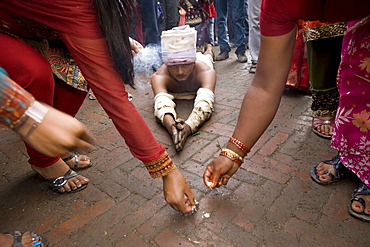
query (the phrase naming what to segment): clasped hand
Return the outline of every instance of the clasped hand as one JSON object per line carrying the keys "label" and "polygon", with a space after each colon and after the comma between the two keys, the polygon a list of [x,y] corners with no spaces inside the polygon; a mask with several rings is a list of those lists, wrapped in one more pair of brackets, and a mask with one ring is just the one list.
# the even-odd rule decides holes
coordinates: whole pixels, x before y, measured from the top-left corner
{"label": "clasped hand", "polygon": [[170,133],[172,137],[173,142],[175,146],[176,151],[178,152],[182,150],[186,140],[189,134],[191,134],[191,130],[189,126],[185,123],[185,120],[178,118],[180,119],[175,120],[171,127],[171,131]]}

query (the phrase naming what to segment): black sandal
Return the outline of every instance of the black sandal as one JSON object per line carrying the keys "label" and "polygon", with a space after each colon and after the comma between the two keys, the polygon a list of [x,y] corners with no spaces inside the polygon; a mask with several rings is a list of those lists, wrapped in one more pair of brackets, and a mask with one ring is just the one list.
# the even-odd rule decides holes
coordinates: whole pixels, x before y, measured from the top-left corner
{"label": "black sandal", "polygon": [[73,169],[71,170],[77,171],[89,168],[90,167],[92,167],[92,162],[90,158],[90,164],[88,166],[82,167],[78,167],[79,157],[81,155],[78,155],[74,153],[72,153],[69,157],[62,159],[65,163],[66,162],[74,158],[75,158],[74,165],[74,167],[70,169]]}
{"label": "black sandal", "polygon": [[[15,233],[3,233],[6,234],[10,234],[14,237],[14,241],[11,247],[23,247],[22,242],[22,238],[23,234],[21,232],[17,231],[13,232]],[[33,246],[38,247],[47,247],[48,245],[48,241],[44,238],[40,236],[35,234],[36,236],[35,240],[39,240],[35,242],[33,242]],[[39,239],[36,239],[37,238]]]}
{"label": "black sandal", "polygon": [[71,174],[72,173],[72,169],[70,169],[64,174],[66,175],[57,178],[51,179],[44,179],[50,183],[50,188],[55,192],[62,193],[60,194],[67,193],[73,193],[78,192],[86,188],[88,184],[84,184],[80,187],[74,190],[62,192],[58,191],[67,183],[67,180],[76,176],[78,176],[78,174],[77,173]]}
{"label": "black sandal", "polygon": [[354,217],[358,219],[362,220],[366,222],[370,222],[370,214],[366,214],[364,211],[360,213],[356,212],[352,209],[352,203],[355,201],[360,202],[363,206],[365,211],[366,204],[365,200],[357,195],[370,195],[370,189],[367,185],[362,182],[360,182],[360,183],[356,189],[355,190],[352,196],[351,202],[349,206],[349,214]]}
{"label": "black sandal", "polygon": [[350,171],[344,166],[340,160],[339,154],[330,160],[323,161],[323,163],[333,165],[334,167],[335,175],[329,172],[325,174],[329,176],[333,179],[332,180],[328,182],[324,182],[320,180],[318,175],[317,172],[317,167],[318,165],[312,168],[310,172],[310,177],[311,175],[312,180],[321,185],[328,185],[341,180],[346,177],[350,174]]}
{"label": "black sandal", "polygon": [[251,67],[249,69],[249,73],[255,74],[256,72],[257,67],[257,63],[252,63]]}

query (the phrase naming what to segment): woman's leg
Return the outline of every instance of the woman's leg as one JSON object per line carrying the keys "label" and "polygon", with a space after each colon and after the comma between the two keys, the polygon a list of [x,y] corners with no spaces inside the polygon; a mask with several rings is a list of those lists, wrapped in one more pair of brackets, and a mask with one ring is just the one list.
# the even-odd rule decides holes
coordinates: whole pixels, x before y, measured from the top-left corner
{"label": "woman's leg", "polygon": [[[0,33],[0,42],[3,46],[0,50],[0,66],[4,68],[8,73],[10,77],[34,96],[36,100],[47,104],[53,107],[54,93],[54,78],[49,64],[41,54],[18,38],[14,38]],[[29,161],[35,171],[39,173],[45,178],[55,178],[63,176],[70,168],[61,160],[59,156],[55,157],[48,157],[38,152],[28,145],[26,144],[27,151],[30,158]],[[60,191],[61,192],[73,190],[89,182],[86,178],[81,176],[76,176],[76,177],[69,179]]]}
{"label": "woman's leg", "polygon": [[[79,90],[75,88],[56,78],[54,98],[54,108],[64,112],[74,117],[78,112],[86,97],[87,92]],[[87,168],[91,166],[91,162],[90,158],[85,155],[75,155],[71,153],[60,154],[61,157],[69,167],[73,168],[76,170]]]}
{"label": "woman's leg", "polygon": [[340,54],[343,36],[327,38],[307,42],[307,46],[309,69],[309,77],[312,90],[312,106],[311,106],[313,117],[313,130],[318,132],[331,139],[332,134],[333,120],[335,117],[339,96],[336,83],[336,78],[340,60]]}

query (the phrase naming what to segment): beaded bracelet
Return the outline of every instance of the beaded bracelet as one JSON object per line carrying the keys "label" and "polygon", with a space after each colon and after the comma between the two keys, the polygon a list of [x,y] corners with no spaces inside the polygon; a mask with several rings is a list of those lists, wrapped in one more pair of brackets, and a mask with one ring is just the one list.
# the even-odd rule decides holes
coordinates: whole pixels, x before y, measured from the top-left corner
{"label": "beaded bracelet", "polygon": [[162,177],[167,175],[176,167],[174,163],[173,163],[171,159],[168,155],[166,151],[156,159],[150,162],[144,163],[152,178],[157,178]]}
{"label": "beaded bracelet", "polygon": [[224,150],[223,148],[219,155],[222,156],[224,156],[230,159],[235,162],[236,162],[240,167],[243,162],[242,156],[241,158],[238,154],[233,151],[229,149],[225,148]]}
{"label": "beaded bracelet", "polygon": [[237,146],[245,155],[250,152],[250,150],[245,144],[233,137],[230,137],[229,142],[230,142]]}

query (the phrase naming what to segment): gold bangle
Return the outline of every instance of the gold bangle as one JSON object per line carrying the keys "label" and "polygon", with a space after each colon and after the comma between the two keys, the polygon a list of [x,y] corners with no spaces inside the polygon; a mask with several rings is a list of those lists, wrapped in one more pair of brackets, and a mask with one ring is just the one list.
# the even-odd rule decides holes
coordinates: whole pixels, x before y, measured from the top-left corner
{"label": "gold bangle", "polygon": [[238,154],[233,151],[229,149],[225,148],[224,150],[223,148],[219,155],[222,156],[224,156],[230,159],[235,162],[236,162],[240,167],[243,162],[243,158],[238,155]]}

